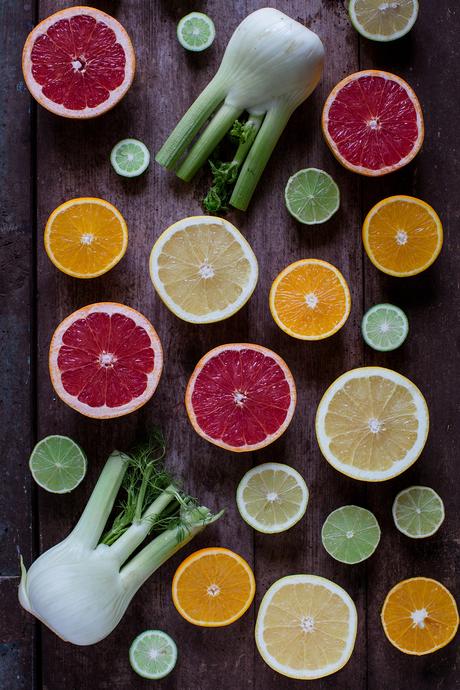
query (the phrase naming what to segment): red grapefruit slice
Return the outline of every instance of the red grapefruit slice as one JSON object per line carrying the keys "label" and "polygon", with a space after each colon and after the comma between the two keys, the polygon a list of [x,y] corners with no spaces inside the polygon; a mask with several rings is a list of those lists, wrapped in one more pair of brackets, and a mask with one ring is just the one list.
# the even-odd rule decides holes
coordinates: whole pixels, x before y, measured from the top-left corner
{"label": "red grapefruit slice", "polygon": [[24,78],[30,93],[40,104],[55,114],[71,118],[90,118],[100,115],[110,109],[125,95],[133,80],[135,69],[135,56],[129,36],[121,24],[111,16],[97,9],[81,6],[76,6],[59,11],[38,24],[28,36],[23,50],[22,63]]}
{"label": "red grapefruit slice", "polygon": [[70,315],[58,326],[51,340],[49,356],[49,367],[52,384],[59,397],[72,408],[87,416],[101,419],[121,416],[129,413],[143,405],[151,398],[158,384],[162,372],[163,356],[160,340],[153,326],[142,314],[131,308],[118,303],[102,302],[83,307]]}
{"label": "red grapefruit slice", "polygon": [[379,176],[389,173],[406,165],[414,158],[422,146],[424,135],[424,125],[421,107],[413,90],[403,79],[387,72],[371,70],[354,73],[342,80],[332,91],[326,101],[322,116],[322,128],[325,139],[333,154],[342,165],[351,171],[368,176]]}
{"label": "red grapefruit slice", "polygon": [[238,452],[252,451],[267,446],[283,434],[292,419],[296,403],[296,388],[291,372],[282,358],[267,348],[253,344],[226,344],[215,348],[206,354],[198,363],[187,386],[185,401],[188,415],[196,432],[212,443],[223,448]]}

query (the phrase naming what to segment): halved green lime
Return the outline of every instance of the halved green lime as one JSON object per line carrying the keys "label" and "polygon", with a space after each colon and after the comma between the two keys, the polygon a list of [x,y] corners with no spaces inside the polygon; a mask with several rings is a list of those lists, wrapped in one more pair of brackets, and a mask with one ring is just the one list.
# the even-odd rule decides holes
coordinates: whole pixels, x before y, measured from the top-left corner
{"label": "halved green lime", "polygon": [[380,540],[380,527],[374,515],[369,511],[361,507],[349,505],[333,511],[327,518],[323,525],[321,534],[323,546],[332,557],[341,562],[349,564],[355,564],[365,560],[373,554]]}
{"label": "halved green lime", "polygon": [[134,139],[124,139],[117,143],[112,150],[110,158],[112,166],[117,174],[124,177],[135,177],[140,175],[148,168],[150,160],[150,154],[146,146],[141,141]]}
{"label": "halved green lime", "polygon": [[338,209],[340,204],[340,194],[338,186],[329,174],[319,169],[313,168],[307,168],[299,171],[289,178],[285,191],[285,200],[287,208],[291,215],[303,224],[320,224],[331,218]]}
{"label": "halved green lime", "polygon": [[171,637],[163,631],[157,630],[148,630],[143,632],[135,638],[131,645],[129,652],[129,657],[132,668],[139,675],[147,679],[160,679],[165,677],[174,669],[177,659],[177,648],[175,643]]}
{"label": "halved green lime", "polygon": [[83,479],[86,473],[86,457],[82,449],[71,439],[65,436],[53,435],[45,438],[38,442],[34,448],[30,457],[29,466],[34,480],[43,488],[52,493],[66,493],[72,491]]}
{"label": "halved green lime", "polygon": [[363,338],[369,346],[378,351],[389,351],[397,349],[405,340],[408,334],[409,328],[408,320],[404,312],[397,306],[390,304],[378,304],[369,309],[363,317],[361,326]]}
{"label": "halved green lime", "polygon": [[210,46],[213,42],[215,37],[215,27],[211,18],[205,14],[200,12],[192,12],[183,17],[179,22],[177,26],[177,36],[181,45],[188,50],[196,52],[204,50]]}
{"label": "halved green lime", "polygon": [[412,486],[400,492],[396,497],[392,507],[393,518],[397,529],[407,536],[414,538],[424,538],[433,535],[439,528],[443,522],[445,515],[443,502],[440,496],[430,487],[418,486]]}
{"label": "halved green lime", "polygon": [[418,0],[350,0],[349,7],[349,14],[353,25],[360,34],[369,39],[381,42],[386,42],[398,39],[408,33],[413,26],[418,16],[419,4]]}

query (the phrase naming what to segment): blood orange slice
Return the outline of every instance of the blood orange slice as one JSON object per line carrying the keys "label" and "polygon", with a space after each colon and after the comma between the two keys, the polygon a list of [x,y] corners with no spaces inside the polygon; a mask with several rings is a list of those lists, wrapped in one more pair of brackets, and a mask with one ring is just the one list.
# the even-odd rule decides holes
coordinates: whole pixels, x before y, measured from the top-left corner
{"label": "blood orange slice", "polygon": [[59,397],[71,407],[87,416],[97,418],[110,418],[125,415],[145,404],[152,396],[158,384],[162,372],[163,356],[160,340],[153,326],[142,314],[131,308],[118,303],[102,302],[83,307],[70,315],[58,326],[51,340],[49,356],[49,367],[52,384]]}
{"label": "blood orange slice", "polygon": [[52,15],[36,26],[28,36],[23,50],[22,63],[25,82],[33,97],[42,105],[53,113],[70,118],[91,118],[106,112],[124,96],[132,82],[135,70],[135,56],[129,36],[121,24],[108,14],[90,7],[77,6],[62,10]]}
{"label": "blood orange slice", "polygon": [[368,176],[380,176],[401,168],[410,162],[421,148],[424,136],[424,125],[421,107],[413,90],[403,79],[387,72],[371,70],[354,73],[342,80],[332,91],[327,99],[323,110],[322,121],[323,134],[332,152],[341,164],[350,170]]}
{"label": "blood orange slice", "polygon": [[296,403],[296,388],[291,372],[282,358],[271,350],[255,344],[226,344],[215,348],[206,354],[198,363],[187,386],[185,401],[188,415],[195,431],[205,439],[220,447],[237,452],[253,451],[266,446],[283,434],[292,419]]}

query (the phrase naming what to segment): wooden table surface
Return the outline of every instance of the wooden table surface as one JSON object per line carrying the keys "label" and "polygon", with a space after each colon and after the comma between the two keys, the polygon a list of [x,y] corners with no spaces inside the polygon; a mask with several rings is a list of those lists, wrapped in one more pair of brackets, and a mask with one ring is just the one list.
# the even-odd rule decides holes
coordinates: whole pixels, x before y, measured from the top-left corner
{"label": "wooden table surface", "polygon": [[[311,27],[324,41],[327,59],[323,79],[313,96],[296,111],[274,154],[247,213],[231,212],[228,217],[242,230],[258,257],[261,277],[252,299],[235,317],[214,325],[196,326],[180,322],[158,299],[148,277],[148,256],[154,240],[172,221],[201,212],[200,201],[209,179],[205,173],[188,186],[152,162],[149,173],[134,181],[118,178],[109,165],[109,150],[122,137],[139,137],[154,153],[214,72],[232,31],[249,12],[266,4],[263,0],[190,2],[175,0],[101,0],[93,4],[117,16],[131,35],[139,62],[134,86],[119,106],[98,120],[79,122],[57,118],[34,104],[21,80],[20,53],[27,33],[36,22],[70,3],[58,0],[0,0],[1,62],[1,289],[2,382],[0,386],[3,465],[0,528],[0,686],[6,690],[138,689],[148,685],[130,670],[127,654],[131,639],[144,629],[160,627],[176,638],[180,654],[175,672],[154,687],[181,690],[300,689],[301,684],[278,675],[266,666],[255,649],[253,631],[258,604],[267,587],[281,576],[304,572],[329,577],[349,591],[358,608],[359,626],[355,650],[349,664],[338,674],[313,683],[314,688],[348,690],[452,689],[460,687],[455,665],[459,639],[435,654],[419,658],[402,655],[386,641],[378,616],[387,591],[402,578],[419,575],[437,578],[460,596],[454,573],[459,554],[458,440],[458,363],[455,359],[459,301],[457,265],[459,220],[458,94],[459,90],[458,7],[449,0],[422,0],[420,16],[410,35],[394,44],[376,46],[360,38],[350,25],[343,0],[277,0],[270,3]],[[32,558],[62,539],[78,519],[105,459],[114,447],[125,449],[153,423],[160,423],[170,439],[169,464],[192,492],[213,509],[226,508],[226,515],[169,562],[142,587],[116,631],[97,646],[82,648],[64,643],[20,609],[17,600],[19,551],[29,565]],[[153,401],[131,416],[105,422],[86,419],[57,400],[50,385],[47,361],[50,334],[63,317],[86,304],[105,300],[121,301],[144,312],[158,330],[166,355],[165,370]],[[388,366],[410,377],[427,396],[432,424],[427,446],[416,465],[395,480],[370,485],[341,476],[321,456],[312,426],[317,405],[326,387],[342,372],[367,363]],[[186,383],[199,357],[216,345],[237,340],[268,345],[286,359],[297,382],[299,398],[294,420],[281,440],[263,451],[239,456],[214,447],[194,434],[182,404]],[[419,95],[427,122],[424,150],[406,170],[380,179],[366,179],[345,171],[331,156],[320,134],[320,110],[330,89],[347,74],[368,67],[387,69],[407,79]],[[86,283],[63,275],[49,262],[43,247],[43,228],[50,211],[69,198],[87,195],[104,197],[120,209],[129,224],[130,240],[126,258],[106,275]],[[170,598],[171,576],[184,554],[207,545],[221,545],[236,550],[254,566],[258,590],[255,603],[242,619],[226,629],[193,628],[176,613]],[[444,222],[446,244],[438,261],[419,277],[399,281],[376,271],[364,254],[359,232],[365,214],[377,200],[397,192],[413,195],[432,203]],[[338,335],[318,343],[301,342],[284,335],[273,322],[268,309],[268,288],[279,271],[293,260],[308,257],[323,258],[338,266],[350,283],[353,303],[350,319]],[[240,478],[253,464],[271,460],[289,463],[304,475],[310,490],[310,503],[303,521],[285,534],[271,536],[254,533],[239,517],[233,497]],[[373,510],[383,530],[377,553],[365,563],[350,567],[332,560],[321,546],[320,528],[329,511],[351,502]],[[33,486],[27,464],[34,442],[48,434],[68,434],[89,453],[89,472],[83,484],[69,496],[55,496]],[[283,188],[291,173],[309,165],[329,171],[341,187],[342,209],[325,226],[302,227],[289,216],[283,202]],[[395,493],[413,484],[432,485],[444,499],[447,517],[437,536],[421,541],[407,539],[394,528],[390,512]],[[381,355],[364,346],[359,332],[363,310],[385,300],[400,305],[410,317],[410,336],[401,350]],[[202,54],[187,54],[174,36],[178,19],[192,9],[204,10],[215,20],[217,35],[213,46]]]}

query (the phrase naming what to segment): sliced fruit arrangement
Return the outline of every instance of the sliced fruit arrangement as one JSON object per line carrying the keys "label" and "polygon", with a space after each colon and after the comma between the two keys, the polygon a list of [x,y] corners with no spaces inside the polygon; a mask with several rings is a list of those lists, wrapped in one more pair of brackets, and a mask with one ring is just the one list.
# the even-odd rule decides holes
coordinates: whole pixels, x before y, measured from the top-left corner
{"label": "sliced fruit arrangement", "polygon": [[257,531],[265,533],[277,533],[285,531],[296,524],[304,515],[307,507],[309,494],[305,481],[299,473],[291,467],[281,463],[265,463],[253,468],[244,475],[237,489],[236,499],[239,512],[244,520]]}
{"label": "sliced fruit arrangement", "polygon": [[435,534],[443,522],[445,517],[444,505],[442,499],[432,488],[423,486],[412,486],[398,493],[394,501],[392,511],[394,521],[397,529],[407,536],[414,538],[425,538]]}
{"label": "sliced fruit arrangement", "polygon": [[86,455],[80,447],[71,439],[65,436],[53,435],[43,439],[36,444],[29,459],[29,467],[33,477],[39,486],[52,493],[67,493],[76,488],[85,477],[87,465]]}
{"label": "sliced fruit arrangement", "polygon": [[110,160],[113,168],[118,175],[129,178],[138,176],[145,172],[149,165],[150,159],[150,154],[148,149],[143,142],[136,139],[128,138],[120,141],[114,146],[111,152]]}
{"label": "sliced fruit arrangement", "polygon": [[168,308],[181,319],[193,323],[208,323],[222,320],[236,313],[247,301],[254,291],[258,277],[258,267],[257,260],[249,244],[238,230],[227,220],[213,216],[196,216],[180,220],[165,230],[153,246],[150,258],[150,274],[155,289]]}
{"label": "sliced fruit arrangement", "polygon": [[72,313],[57,328],[50,343],[49,364],[51,380],[56,393],[66,404],[87,416],[104,419],[128,414],[146,403],[152,396],[157,386],[162,372],[163,356],[160,340],[151,323],[137,311],[119,303],[103,302],[86,306]]}
{"label": "sliced fruit arrangement", "polygon": [[188,50],[196,52],[202,51],[208,48],[213,43],[215,36],[215,27],[211,18],[206,14],[199,12],[192,12],[181,18],[177,26],[177,37],[180,44]]}
{"label": "sliced fruit arrangement", "polygon": [[361,507],[349,505],[334,510],[327,518],[323,525],[321,534],[323,546],[333,558],[343,563],[350,564],[360,563],[370,557],[376,549],[380,540],[380,527],[373,513]]}
{"label": "sliced fruit arrangement", "polygon": [[418,0],[399,0],[395,1],[369,0],[350,0],[349,7],[350,18],[355,28],[362,36],[375,41],[386,42],[398,39],[407,34],[414,25],[418,15],[419,7]]}
{"label": "sliced fruit arrangement", "polygon": [[32,30],[27,39],[23,50],[22,65],[25,82],[33,97],[43,106],[55,114],[71,118],[90,118],[103,114],[119,102],[131,86],[135,70],[135,56],[129,36],[121,24],[114,18],[98,9],[82,6],[76,6],[59,11],[45,19]]}
{"label": "sliced fruit arrangement", "polygon": [[316,435],[322,453],[328,462],[339,471],[353,478],[366,481],[380,481],[390,479],[403,472],[416,461],[423,449],[427,438],[429,426],[429,413],[424,397],[418,388],[409,380],[395,371],[380,367],[364,367],[345,372],[331,385],[321,399],[316,416]]}
{"label": "sliced fruit arrangement", "polygon": [[285,200],[288,211],[301,223],[309,225],[322,223],[330,219],[336,212],[340,205],[340,193],[337,185],[330,175],[322,170],[314,168],[307,168],[299,171],[289,178],[285,191]]}
{"label": "sliced fruit arrangement", "polygon": [[166,677],[174,669],[177,659],[177,647],[173,639],[166,633],[160,630],[148,630],[143,632],[135,638],[131,645],[129,652],[130,663],[134,671],[143,678],[156,680]]}
{"label": "sliced fruit arrangement", "polygon": [[399,195],[384,199],[375,205],[368,214],[364,222],[362,234],[364,246],[369,259],[379,270],[396,277],[407,277],[415,275],[427,269],[437,258],[441,250],[443,242],[443,228],[439,217],[432,207],[422,200],[409,196]]}
{"label": "sliced fruit arrangement", "polygon": [[394,350],[401,346],[407,337],[409,329],[408,319],[403,310],[396,306],[391,304],[384,303],[375,305],[366,312],[362,320],[361,327],[363,337],[366,343],[375,350],[384,352]]}
{"label": "sliced fruit arrangement", "polygon": [[448,644],[454,637],[458,629],[459,621],[457,606],[454,598],[448,589],[441,583],[433,579],[422,577],[416,577],[400,582],[394,586],[385,599],[381,614],[382,623],[386,636],[393,645],[403,653],[415,655],[422,655],[434,652]]}
{"label": "sliced fruit arrangement", "polygon": [[173,602],[180,615],[192,624],[205,627],[221,627],[233,623],[243,615],[252,603],[255,592],[255,580],[251,568],[243,558],[229,549],[220,548],[205,548],[194,553],[184,560],[175,573],[172,585]]}
{"label": "sliced fruit arrangement", "polygon": [[287,428],[293,416],[296,404],[296,390],[294,380],[288,366],[280,356],[265,347],[253,344],[226,344],[214,348],[199,361],[188,383],[185,400],[188,416],[196,432],[202,437],[220,447],[237,452],[253,451],[268,445],[281,436]]}
{"label": "sliced fruit arrangement", "polygon": [[313,575],[301,574],[282,578],[273,584],[264,595],[258,613],[255,634],[257,647],[264,661],[274,670],[283,675],[300,680],[309,680],[323,677],[339,671],[348,661],[353,651],[357,628],[357,615],[355,606],[349,595],[339,586],[324,578]]}
{"label": "sliced fruit arrangement", "polygon": [[62,204],[53,211],[47,222],[44,235],[45,249],[50,259],[57,268],[68,275],[79,278],[93,278],[104,274],[116,265],[125,254],[128,243],[128,232],[126,223],[120,212],[111,204],[103,199],[85,197],[72,199]]}
{"label": "sliced fruit arrangement", "polygon": [[332,152],[339,162],[351,171],[368,176],[380,176],[397,170],[408,164],[420,150],[424,136],[424,125],[421,107],[415,93],[407,83],[396,75],[376,70],[366,70],[349,75],[334,88],[326,100],[322,117],[322,128],[325,139]]}
{"label": "sliced fruit arrangement", "polygon": [[277,276],[272,285],[269,298],[270,311],[277,325],[290,336],[304,340],[319,340],[335,334],[345,323],[349,315],[351,307],[350,293],[346,280],[338,269],[327,262],[317,259],[303,259],[289,265]]}

